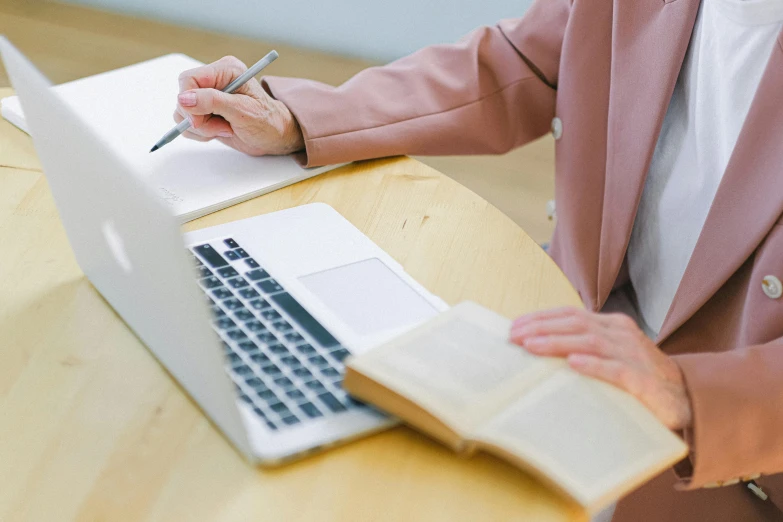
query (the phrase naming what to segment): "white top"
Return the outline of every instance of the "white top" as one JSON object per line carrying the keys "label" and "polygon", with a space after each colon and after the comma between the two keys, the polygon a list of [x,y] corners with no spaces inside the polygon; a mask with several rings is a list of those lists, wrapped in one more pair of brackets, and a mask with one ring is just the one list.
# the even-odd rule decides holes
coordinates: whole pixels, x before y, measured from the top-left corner
{"label": "white top", "polygon": [[648,335],[654,338],[660,330],[700,234],[774,45],[783,25],[783,0],[703,0],[684,62],[682,66],[654,153],[628,249],[630,276],[637,298],[638,310]]}

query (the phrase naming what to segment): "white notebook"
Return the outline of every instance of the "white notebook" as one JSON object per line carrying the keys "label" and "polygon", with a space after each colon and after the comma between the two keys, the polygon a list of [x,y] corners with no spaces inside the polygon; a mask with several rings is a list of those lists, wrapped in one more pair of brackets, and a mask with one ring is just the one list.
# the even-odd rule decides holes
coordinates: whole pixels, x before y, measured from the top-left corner
{"label": "white notebook", "polygon": [[[290,156],[250,157],[216,141],[202,143],[180,137],[154,153],[149,153],[150,148],[175,124],[172,115],[175,110],[179,73],[203,64],[183,54],[172,54],[123,68],[60,85],[54,88],[89,126],[105,138],[106,144],[127,161],[139,176],[146,180],[182,223],[330,170],[338,166],[304,169]],[[2,99],[2,117],[24,131],[29,133],[18,97]]]}

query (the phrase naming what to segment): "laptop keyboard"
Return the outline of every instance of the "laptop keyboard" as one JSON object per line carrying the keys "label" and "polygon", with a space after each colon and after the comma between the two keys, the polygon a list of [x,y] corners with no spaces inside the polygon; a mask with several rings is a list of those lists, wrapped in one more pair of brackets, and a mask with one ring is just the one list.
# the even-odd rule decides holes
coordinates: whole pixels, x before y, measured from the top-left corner
{"label": "laptop keyboard", "polygon": [[197,268],[199,285],[205,294],[213,316],[212,326],[222,339],[227,362],[227,371],[236,386],[239,396],[269,428],[276,430],[295,425],[307,420],[341,413],[365,405],[348,396],[341,386],[344,373],[344,360],[350,353],[262,267],[234,239],[226,238],[220,245],[221,253],[208,243],[193,247],[191,253]]}

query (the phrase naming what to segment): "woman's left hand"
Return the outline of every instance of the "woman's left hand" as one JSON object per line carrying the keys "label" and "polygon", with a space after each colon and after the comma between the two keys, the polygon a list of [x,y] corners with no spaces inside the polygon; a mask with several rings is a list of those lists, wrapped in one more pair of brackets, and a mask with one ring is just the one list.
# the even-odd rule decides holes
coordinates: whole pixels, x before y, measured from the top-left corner
{"label": "woman's left hand", "polygon": [[622,314],[598,314],[575,308],[560,308],[530,314],[516,319],[513,323],[510,335],[510,340],[533,354],[542,356],[565,357],[570,367],[582,374],[608,382],[632,394],[642,402],[670,429],[679,430],[690,427],[692,422],[692,413],[690,401],[681,370],[673,360],[665,354],[642,332],[631,318]]}

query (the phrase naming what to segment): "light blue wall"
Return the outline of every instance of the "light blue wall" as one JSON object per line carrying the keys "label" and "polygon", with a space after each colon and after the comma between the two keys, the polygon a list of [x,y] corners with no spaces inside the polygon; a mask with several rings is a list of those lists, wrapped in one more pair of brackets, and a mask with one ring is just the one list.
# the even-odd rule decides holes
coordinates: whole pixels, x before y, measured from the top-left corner
{"label": "light blue wall", "polygon": [[395,59],[428,44],[454,41],[477,26],[492,24],[502,18],[521,16],[533,0],[277,0],[273,2],[266,0],[65,0],[71,2],[173,22],[263,39],[273,40],[334,53],[384,61]]}

